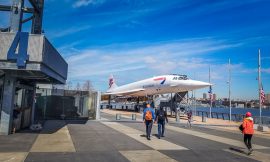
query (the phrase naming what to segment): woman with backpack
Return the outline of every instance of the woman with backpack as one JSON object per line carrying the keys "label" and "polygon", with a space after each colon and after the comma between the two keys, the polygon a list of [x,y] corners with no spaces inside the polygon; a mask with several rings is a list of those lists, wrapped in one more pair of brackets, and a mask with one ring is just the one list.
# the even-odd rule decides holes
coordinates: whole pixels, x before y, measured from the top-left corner
{"label": "woman with backpack", "polygon": [[247,112],[243,121],[242,126],[243,131],[242,132],[244,135],[244,142],[249,151],[248,154],[249,155],[251,155],[253,150],[252,148],[252,144],[251,143],[252,137],[254,133],[253,125],[254,126],[253,118],[251,116],[253,115],[249,112]]}

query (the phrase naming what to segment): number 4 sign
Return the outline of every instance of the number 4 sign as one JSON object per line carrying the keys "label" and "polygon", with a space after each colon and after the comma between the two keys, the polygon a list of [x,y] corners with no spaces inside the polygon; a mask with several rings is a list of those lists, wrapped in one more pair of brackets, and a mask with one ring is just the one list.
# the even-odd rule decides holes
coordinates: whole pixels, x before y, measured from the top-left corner
{"label": "number 4 sign", "polygon": [[[7,60],[13,60],[17,61],[17,67],[20,68],[25,68],[26,64],[26,60],[27,62],[29,59],[29,55],[27,54],[28,44],[28,40],[29,34],[26,32],[17,32],[15,37],[8,51],[7,56]],[[16,53],[16,49],[18,48],[18,53]]]}

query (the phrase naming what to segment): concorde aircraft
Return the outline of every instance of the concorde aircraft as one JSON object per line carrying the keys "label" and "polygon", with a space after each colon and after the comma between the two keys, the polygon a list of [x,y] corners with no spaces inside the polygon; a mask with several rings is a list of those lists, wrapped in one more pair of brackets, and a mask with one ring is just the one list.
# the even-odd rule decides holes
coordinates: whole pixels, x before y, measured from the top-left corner
{"label": "concorde aircraft", "polygon": [[114,79],[112,75],[109,79],[109,88],[106,92],[105,95],[126,96],[138,97],[143,96],[149,96],[159,94],[171,93],[184,92],[193,90],[207,87],[212,85],[210,83],[199,81],[188,79],[186,75],[170,74],[172,75],[165,75],[157,76],[139,81],[124,85],[118,87],[116,84]]}

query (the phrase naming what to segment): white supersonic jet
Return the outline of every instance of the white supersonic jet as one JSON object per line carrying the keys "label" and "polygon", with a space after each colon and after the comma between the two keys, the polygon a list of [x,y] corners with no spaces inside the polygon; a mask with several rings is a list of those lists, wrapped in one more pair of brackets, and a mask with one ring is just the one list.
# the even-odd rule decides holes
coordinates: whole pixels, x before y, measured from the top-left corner
{"label": "white supersonic jet", "polygon": [[132,96],[136,97],[143,96],[149,96],[157,94],[173,93],[190,91],[193,90],[207,87],[212,85],[212,84],[205,82],[188,79],[186,75],[170,74],[172,75],[163,75],[150,78],[135,82],[121,86],[118,87],[115,83],[113,76],[112,75],[109,79],[109,88],[106,92],[105,95],[127,96]]}

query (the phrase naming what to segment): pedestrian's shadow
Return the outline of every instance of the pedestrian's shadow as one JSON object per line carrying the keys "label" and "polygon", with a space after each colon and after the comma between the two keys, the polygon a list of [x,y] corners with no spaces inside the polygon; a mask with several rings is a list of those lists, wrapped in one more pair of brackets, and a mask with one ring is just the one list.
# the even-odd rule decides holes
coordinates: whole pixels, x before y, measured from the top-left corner
{"label": "pedestrian's shadow", "polygon": [[246,152],[241,149],[230,147],[229,149],[236,152],[244,154],[246,154]]}
{"label": "pedestrian's shadow", "polygon": [[[158,138],[158,134],[152,134],[152,136],[154,136]],[[144,134],[140,135],[140,137],[147,137],[145,136],[147,135]]]}

